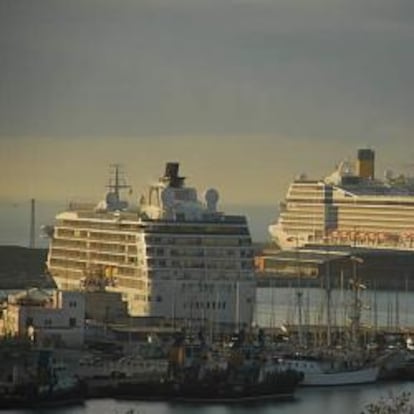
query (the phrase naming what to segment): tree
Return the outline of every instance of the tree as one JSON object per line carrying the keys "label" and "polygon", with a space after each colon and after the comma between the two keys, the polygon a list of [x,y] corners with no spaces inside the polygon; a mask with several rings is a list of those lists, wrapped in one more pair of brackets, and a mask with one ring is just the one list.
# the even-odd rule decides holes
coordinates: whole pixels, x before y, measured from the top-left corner
{"label": "tree", "polygon": [[414,414],[414,407],[410,401],[410,392],[403,392],[398,395],[389,394],[388,398],[381,397],[377,402],[367,404],[364,411],[360,414]]}

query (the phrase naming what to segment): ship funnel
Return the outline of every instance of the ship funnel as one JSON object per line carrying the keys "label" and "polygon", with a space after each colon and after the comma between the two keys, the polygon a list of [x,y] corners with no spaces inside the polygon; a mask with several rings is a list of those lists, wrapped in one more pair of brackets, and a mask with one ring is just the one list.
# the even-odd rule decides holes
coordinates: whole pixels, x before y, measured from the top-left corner
{"label": "ship funnel", "polygon": [[369,179],[374,179],[375,167],[375,154],[373,150],[369,149],[358,149],[357,172],[358,176],[362,178]]}
{"label": "ship funnel", "polygon": [[175,162],[167,162],[165,170],[165,176],[171,178],[173,178],[178,177],[179,169],[179,163]]}
{"label": "ship funnel", "polygon": [[179,163],[177,162],[167,162],[163,179],[166,183],[167,181],[171,187],[182,187],[184,183],[185,177],[180,177],[179,174]]}

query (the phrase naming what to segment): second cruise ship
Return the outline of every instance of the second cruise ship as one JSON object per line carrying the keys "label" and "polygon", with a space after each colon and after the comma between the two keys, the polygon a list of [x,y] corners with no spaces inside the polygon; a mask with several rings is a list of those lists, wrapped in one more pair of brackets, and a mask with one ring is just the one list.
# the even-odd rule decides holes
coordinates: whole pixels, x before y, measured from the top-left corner
{"label": "second cruise ship", "polygon": [[381,181],[375,177],[375,152],[370,149],[359,149],[356,162],[343,161],[332,174],[320,180],[311,179],[304,175],[299,176],[289,187],[285,201],[281,203],[278,220],[269,226],[269,231],[274,242],[282,249],[292,249],[311,244],[344,245],[375,248],[414,249],[414,180],[401,175],[394,177],[389,170]]}
{"label": "second cruise ship", "polygon": [[218,211],[219,192],[212,188],[206,191],[203,198],[199,198],[196,188],[185,186],[185,178],[179,175],[179,163],[171,162],[166,165],[165,174],[142,196],[136,208],[132,210],[121,198],[120,191],[129,188],[120,178],[117,167],[105,200],[97,205],[72,205],[68,210],[57,215],[51,236],[47,265],[49,271],[59,289],[84,289],[88,283],[103,283],[106,290],[121,292],[131,315],[140,316],[152,316],[202,322],[209,321],[222,325],[243,325],[251,323],[255,304],[255,283],[252,243],[246,216],[230,215]]}

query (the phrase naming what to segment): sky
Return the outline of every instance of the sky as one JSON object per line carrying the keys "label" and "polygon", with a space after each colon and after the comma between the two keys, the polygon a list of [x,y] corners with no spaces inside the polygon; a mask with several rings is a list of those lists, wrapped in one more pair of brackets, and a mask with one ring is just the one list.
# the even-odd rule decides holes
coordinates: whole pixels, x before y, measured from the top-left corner
{"label": "sky", "polygon": [[0,200],[22,200],[34,197],[41,200],[99,199],[103,195],[110,163],[121,162],[137,197],[147,184],[162,175],[166,161],[180,161],[182,175],[202,191],[210,187],[218,188],[223,204],[276,205],[284,196],[290,181],[301,172],[318,179],[330,172],[341,159],[355,157],[358,148],[370,147],[376,151],[378,176],[387,168],[414,174],[413,126],[414,90],[414,2],[410,0],[59,0],[1,0],[0,10]]}

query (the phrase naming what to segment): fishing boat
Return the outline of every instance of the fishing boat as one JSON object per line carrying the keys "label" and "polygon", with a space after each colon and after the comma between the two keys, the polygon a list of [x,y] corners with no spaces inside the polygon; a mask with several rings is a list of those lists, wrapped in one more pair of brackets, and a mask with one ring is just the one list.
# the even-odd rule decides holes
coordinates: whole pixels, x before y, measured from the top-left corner
{"label": "fishing boat", "polygon": [[176,344],[171,348],[169,374],[164,381],[156,383],[136,383],[128,382],[119,384],[118,394],[119,398],[137,399],[141,400],[146,399],[167,400],[197,403],[232,403],[262,400],[279,400],[292,399],[300,379],[300,375],[296,371],[283,369],[276,361],[260,358],[253,348],[245,347],[237,347],[227,352],[222,349],[212,349],[203,344]]}
{"label": "fishing boat", "polygon": [[20,350],[8,351],[2,351],[2,372],[0,384],[0,409],[38,408],[63,406],[83,403],[84,399],[84,388],[82,382],[70,373],[67,366],[63,363],[56,360],[51,350],[26,350],[22,353]]}
{"label": "fishing boat", "polygon": [[78,377],[85,383],[87,396],[95,398],[112,396],[116,396],[123,385],[127,383],[134,384],[155,384],[160,382],[167,377],[168,369],[168,360],[162,349],[150,344],[142,344],[139,348],[115,360],[107,360],[99,357],[89,356],[80,360],[76,371]]}
{"label": "fishing boat", "polygon": [[327,386],[352,385],[373,383],[378,380],[380,367],[375,365],[367,365],[365,361],[350,357],[347,358],[336,355],[331,355],[331,357],[315,357],[296,354],[298,355],[288,356],[278,358],[278,363],[286,369],[293,369],[303,374],[303,378],[299,385],[302,386]]}

